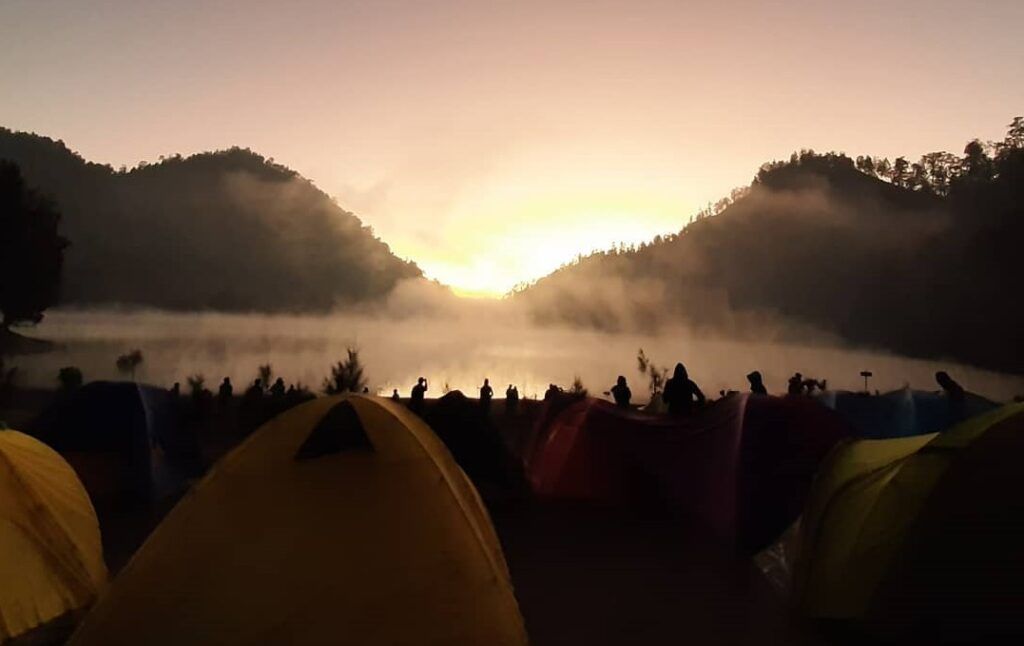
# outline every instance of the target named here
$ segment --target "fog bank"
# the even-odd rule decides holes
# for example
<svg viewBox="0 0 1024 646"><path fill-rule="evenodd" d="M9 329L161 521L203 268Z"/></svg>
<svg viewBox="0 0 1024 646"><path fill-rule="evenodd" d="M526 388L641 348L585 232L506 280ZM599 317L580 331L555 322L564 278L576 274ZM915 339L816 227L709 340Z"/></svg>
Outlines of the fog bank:
<svg viewBox="0 0 1024 646"><path fill-rule="evenodd" d="M431 396L440 396L446 386L472 395L487 376L501 397L507 384L516 383L522 396L541 396L550 382L568 386L577 374L594 395L606 391L620 374L628 378L637 402L647 401L647 382L637 373L636 354L640 347L659 365L668 367L681 360L709 396L724 388L745 389L745 374L760 369L771 392L784 392L786 379L796 370L810 377L827 378L831 388L861 389L861 370L873 371L872 389L889 390L905 385L933 391L935 370L946 369L969 390L1002 401L1024 393L1024 379L946 362L915 360L880 352L846 349L823 342L808 343L735 341L699 334L684 326L660 327L657 334L619 333L531 325L515 302L459 300L454 308L446 290L421 286L395 292L389 302L373 311L317 316L170 313L158 311L54 310L29 334L61 344L55 352L14 358L22 385L53 387L59 367L80 366L87 380L123 378L114 366L117 356L138 347L145 354L136 379L165 387L202 373L209 388L228 375L239 390L252 381L260 364L271 363L276 376L319 389L332 364L344 357L346 346L359 347L372 391L387 394L395 387L405 396L419 375L429 379Z"/></svg>

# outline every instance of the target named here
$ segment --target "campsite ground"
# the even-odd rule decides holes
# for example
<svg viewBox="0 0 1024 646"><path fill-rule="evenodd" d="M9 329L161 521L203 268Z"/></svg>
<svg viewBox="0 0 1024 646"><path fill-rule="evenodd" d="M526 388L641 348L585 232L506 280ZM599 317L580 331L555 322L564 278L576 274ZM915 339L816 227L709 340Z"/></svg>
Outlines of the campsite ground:
<svg viewBox="0 0 1024 646"><path fill-rule="evenodd" d="M826 643L806 626L790 619L784 605L748 560L727 551L680 522L656 514L539 504L492 509L492 515L502 541L527 629L534 644L811 644Z"/></svg>
<svg viewBox="0 0 1024 646"><path fill-rule="evenodd" d="M781 598L755 568L750 559L724 546L660 508L627 509L547 502L529 498L512 497L483 481L479 485L503 545L518 599L533 644L814 644L831 643L825 636L791 616ZM511 451L519 454L525 447L524 437L540 412L539 402L525 401L516 415L505 415L502 408L494 408L489 420Z"/></svg>
<svg viewBox="0 0 1024 646"><path fill-rule="evenodd" d="M485 459L469 471L488 506L502 542L521 609L533 644L649 644L686 643L763 644L824 644L823 635L790 617L783 603L747 558L735 553L659 509L628 510L544 502L525 495L515 478L489 472ZM112 571L121 568L161 513L112 514L101 511L107 556ZM524 400L515 414L506 414L503 401L496 401L482 429L456 429L495 434L509 453L519 456L540 409L540 402ZM35 390L18 398L18 406L0 407L0 416L20 425L52 400L52 393ZM208 425L200 432L204 456L212 463L243 437L233 430L212 431ZM426 414L429 418L438 400L428 400ZM476 405L474 400L463 400L463 405Z"/></svg>

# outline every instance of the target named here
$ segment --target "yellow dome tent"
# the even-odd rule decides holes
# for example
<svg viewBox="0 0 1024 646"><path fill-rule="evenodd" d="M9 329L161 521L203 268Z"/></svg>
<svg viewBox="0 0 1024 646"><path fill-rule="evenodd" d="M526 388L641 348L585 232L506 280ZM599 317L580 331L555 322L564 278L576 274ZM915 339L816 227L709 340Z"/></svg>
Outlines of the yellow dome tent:
<svg viewBox="0 0 1024 646"><path fill-rule="evenodd" d="M272 419L224 459L178 504L144 544L86 618L70 642L77 645L250 644L524 644L526 637L498 539L474 488L430 429L406 408L378 398L353 395L316 399Z"/></svg>
<svg viewBox="0 0 1024 646"><path fill-rule="evenodd" d="M83 608L93 601L106 579L98 521L87 494L72 468L54 451L41 442L19 432L0 430L0 643L29 631L70 612Z"/></svg>
<svg viewBox="0 0 1024 646"><path fill-rule="evenodd" d="M1024 404L1004 406L964 422L943 433L886 440L855 440L838 447L822 465L796 536L793 589L794 602L804 613L819 618L862 621L890 634L911 631L920 638L922 631L968 638L1015 633L1024 627Z"/></svg>

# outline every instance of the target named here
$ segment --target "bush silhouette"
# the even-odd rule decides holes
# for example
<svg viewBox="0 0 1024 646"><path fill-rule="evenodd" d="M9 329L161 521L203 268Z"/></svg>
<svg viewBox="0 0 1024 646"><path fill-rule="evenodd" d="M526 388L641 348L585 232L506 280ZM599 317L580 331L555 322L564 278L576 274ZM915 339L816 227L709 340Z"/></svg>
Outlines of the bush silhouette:
<svg viewBox="0 0 1024 646"><path fill-rule="evenodd" d="M338 394L348 392L362 392L366 385L364 374L364 369L360 361L358 349L348 348L346 360L340 361L331 368L331 375L324 380L323 390L327 394Z"/></svg>

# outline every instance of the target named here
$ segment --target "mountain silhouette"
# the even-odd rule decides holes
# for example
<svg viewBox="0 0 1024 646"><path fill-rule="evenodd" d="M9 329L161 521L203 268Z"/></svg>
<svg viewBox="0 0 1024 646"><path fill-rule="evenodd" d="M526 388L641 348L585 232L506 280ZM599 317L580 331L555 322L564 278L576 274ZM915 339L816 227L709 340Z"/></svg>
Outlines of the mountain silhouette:
<svg viewBox="0 0 1024 646"><path fill-rule="evenodd" d="M398 258L366 226L299 174L251 151L238 148L186 157L174 156L124 171L87 161L60 142L41 136L0 129L0 158L16 162L28 184L54 199L62 215L61 232L69 240L60 295L63 305L126 304L174 309L248 311L315 311L376 299L388 293L399 280L422 275L417 265Z"/></svg>
<svg viewBox="0 0 1024 646"><path fill-rule="evenodd" d="M678 322L731 337L797 340L819 330L864 347L882 348L912 356L957 360L1004 371L1024 372L1024 303L1018 298L1024 229L1024 121L1016 119L1005 142L983 146L977 141L969 143L962 160L944 153L945 166L924 172L930 156L911 166L899 158L899 172L877 177L872 159L803 151L787 161L764 165L750 186L690 223L677 235L657 238L650 244L593 253L517 291L513 298L525 303L539 322L584 325L601 329L650 331Z"/></svg>

